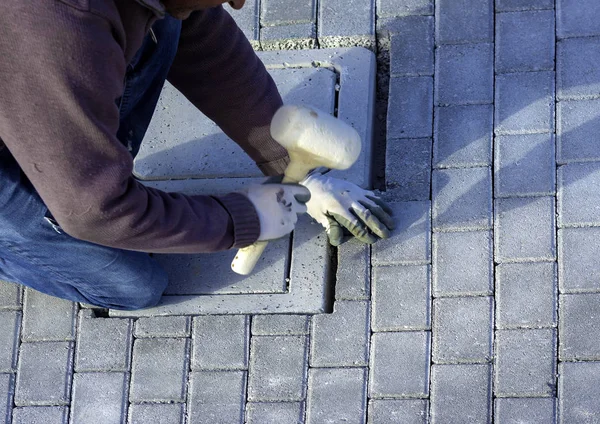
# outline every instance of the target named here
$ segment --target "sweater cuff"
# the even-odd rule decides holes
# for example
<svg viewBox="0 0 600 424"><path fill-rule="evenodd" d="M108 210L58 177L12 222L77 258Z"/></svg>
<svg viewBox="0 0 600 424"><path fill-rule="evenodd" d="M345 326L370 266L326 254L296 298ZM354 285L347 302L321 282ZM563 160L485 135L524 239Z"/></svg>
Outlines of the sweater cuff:
<svg viewBox="0 0 600 424"><path fill-rule="evenodd" d="M260 234L260 222L255 208L251 201L244 195L240 193L230 193L223 196L213 196L224 206L231 217L233 222L233 244L230 248L241 248L246 247L256 242Z"/></svg>
<svg viewBox="0 0 600 424"><path fill-rule="evenodd" d="M290 161L289 155L284 157L273 161L257 164L257 165L262 173L267 176L273 176L282 175L287 167Z"/></svg>

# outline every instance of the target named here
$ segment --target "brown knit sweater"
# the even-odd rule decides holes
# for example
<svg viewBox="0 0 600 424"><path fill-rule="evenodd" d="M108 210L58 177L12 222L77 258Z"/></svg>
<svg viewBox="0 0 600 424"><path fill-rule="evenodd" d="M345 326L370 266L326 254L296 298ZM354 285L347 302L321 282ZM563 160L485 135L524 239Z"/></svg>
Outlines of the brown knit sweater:
<svg viewBox="0 0 600 424"><path fill-rule="evenodd" d="M116 137L120 119L116 101L122 94L126 68L152 24L164 15L164 8L158 0L3 0L0 4L0 138L15 158L63 230L73 237L112 247L150 252L189 253L217 251L251 244L259 236L259 223L255 209L246 197L237 193L221 196L189 196L147 188L132 177L133 162L129 153ZM281 174L288 159L285 150L270 138L268 125L281 100L275 85L237 25L222 6L193 14L183 24L178 52L167 79L247 152L266 175Z"/></svg>

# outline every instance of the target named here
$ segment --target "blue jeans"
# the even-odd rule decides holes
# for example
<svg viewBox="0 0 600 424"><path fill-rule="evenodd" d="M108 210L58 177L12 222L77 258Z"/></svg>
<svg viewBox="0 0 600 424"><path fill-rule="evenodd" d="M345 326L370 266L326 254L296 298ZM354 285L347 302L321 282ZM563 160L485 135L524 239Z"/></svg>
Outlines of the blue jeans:
<svg viewBox="0 0 600 424"><path fill-rule="evenodd" d="M73 301L88 303L104 308L123 309L138 309L155 305L159 300L168 282L167 274L148 254L106 247L73 238L63 232L53 219L47 208L6 147L0 151L0 279L25 285L44 293ZM165 80L176 53L182 22L168 16L154 24L152 33L145 38L142 46L128 67L124 93L118 101L120 113L120 124L117 136L135 157L149 124Z"/></svg>

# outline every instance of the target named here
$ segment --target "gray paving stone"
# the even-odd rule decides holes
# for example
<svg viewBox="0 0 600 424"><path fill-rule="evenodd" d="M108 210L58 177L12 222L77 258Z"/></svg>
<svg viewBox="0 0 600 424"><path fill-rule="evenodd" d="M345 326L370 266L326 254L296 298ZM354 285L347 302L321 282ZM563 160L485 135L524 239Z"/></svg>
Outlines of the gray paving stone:
<svg viewBox="0 0 600 424"><path fill-rule="evenodd" d="M77 303L61 299L41 293L37 291L27 288L25 290L23 312L23 325L21 337L24 341L59 341L74 340L77 308Z"/></svg>
<svg viewBox="0 0 600 424"><path fill-rule="evenodd" d="M557 320L557 276L555 263L524 263L520 264L499 264L496 268L496 328L535 327L555 327Z"/></svg>
<svg viewBox="0 0 600 424"><path fill-rule="evenodd" d="M337 422L362 424L366 422L367 404L367 397L366 388L367 372L365 368L351 369L345 368L329 368L327 369L310 369L307 400L307 424L320 424L326 422L332 423Z"/></svg>
<svg viewBox="0 0 600 424"><path fill-rule="evenodd" d="M467 4L460 1L450 0L436 0L435 5L436 31L436 44L443 44L469 43L486 42L493 42L494 34L493 30L494 26L494 0L479 0L471 1Z"/></svg>
<svg viewBox="0 0 600 424"><path fill-rule="evenodd" d="M304 406L302 402L248 402L246 405L246 424L266 424L270 423L285 424L300 424L304 423Z"/></svg>
<svg viewBox="0 0 600 424"><path fill-rule="evenodd" d="M593 227L591 228L567 228L558 230L558 248L559 280L561 293L592 292L600 292L600 280L597 278L600 274L600 263L597 261L600 256L600 245L597 240L600 240L600 228Z"/></svg>
<svg viewBox="0 0 600 424"><path fill-rule="evenodd" d="M368 300L370 296L370 280L371 275L370 271L371 251L370 246L360 242L354 238L337 247L338 257L338 265L336 273L335 294L336 300Z"/></svg>
<svg viewBox="0 0 600 424"><path fill-rule="evenodd" d="M490 167L478 168L434 170L432 177L433 215L433 231L471 230L488 229L492 226L492 184Z"/></svg>
<svg viewBox="0 0 600 424"><path fill-rule="evenodd" d="M266 26L279 25L289 23L301 23L314 21L316 12L316 0L304 0L300 1L286 0L281 1L269 0L265 0L261 2L261 25Z"/></svg>
<svg viewBox="0 0 600 424"><path fill-rule="evenodd" d="M71 405L71 422L76 423L124 423L127 421L127 398L129 378L127 373L112 372L110 373L75 373L73 381L73 397Z"/></svg>
<svg viewBox="0 0 600 424"><path fill-rule="evenodd" d="M14 400L15 406L52 405L68 405L70 399L72 372L73 342L33 342L21 344L17 373L16 390Z"/></svg>
<svg viewBox="0 0 600 424"><path fill-rule="evenodd" d="M430 250L431 242L431 221L430 217L431 205L430 201L416 201L414 202L389 202L388 204L392 210L396 226L388 239L380 240L372 246L372 265L403 264L426 264L431 262Z"/></svg>
<svg viewBox="0 0 600 424"><path fill-rule="evenodd" d="M496 73L528 71L554 70L555 39L554 34L554 10L549 10L513 12L498 14L496 22L496 56L495 69Z"/></svg>
<svg viewBox="0 0 600 424"><path fill-rule="evenodd" d="M194 317L193 328L193 344L191 364L192 370L222 370L247 369L248 364L250 329L250 317L245 315L219 316L209 316Z"/></svg>
<svg viewBox="0 0 600 424"><path fill-rule="evenodd" d="M600 146L596 136L600 130L600 118L599 114L600 102L599 98L594 100L561 101L557 103L557 136L558 150L557 148L558 161L562 164L574 161L599 160L600 156L599 150Z"/></svg>
<svg viewBox="0 0 600 424"><path fill-rule="evenodd" d="M555 73L546 71L496 75L495 122L495 134L516 134L547 133L554 131L554 112L555 106L554 91Z"/></svg>
<svg viewBox="0 0 600 424"><path fill-rule="evenodd" d="M433 78L429 76L420 76L418 77L395 77L390 79L389 90L389 96L387 126L387 138L423 138L432 137L433 85Z"/></svg>
<svg viewBox="0 0 600 424"><path fill-rule="evenodd" d="M252 335L269 335L273 336L278 335L301 335L308 334L309 332L310 317L305 315L257 315L252 317Z"/></svg>
<svg viewBox="0 0 600 424"><path fill-rule="evenodd" d="M191 317L187 316L171 316L169 317L143 317L136 320L134 330L134 336L137 338L154 337L190 337L191 333Z"/></svg>
<svg viewBox="0 0 600 424"><path fill-rule="evenodd" d="M433 16L409 16L408 17L398 18L395 24L397 30L390 37L390 76L404 76L433 75L434 71L434 42L433 38L434 28Z"/></svg>
<svg viewBox="0 0 600 424"><path fill-rule="evenodd" d="M469 231L465 232L445 232L433 234L433 293L434 297L469 295L491 295L493 291L493 262L492 245L493 241L491 231Z"/></svg>
<svg viewBox="0 0 600 424"><path fill-rule="evenodd" d="M493 297L461 297L459 298L442 298L433 300L433 363L486 363L492 360L493 326Z"/></svg>
<svg viewBox="0 0 600 424"><path fill-rule="evenodd" d="M371 341L369 395L370 399L379 398L426 398L429 393L430 350L431 338L430 332L397 332L395 333L373 333Z"/></svg>
<svg viewBox="0 0 600 424"><path fill-rule="evenodd" d="M600 13L600 4L593 0L556 0L557 18L557 34L559 38L568 37L578 37L596 35L600 35L600 24L597 18Z"/></svg>
<svg viewBox="0 0 600 424"><path fill-rule="evenodd" d="M247 371L193 371L190 377L190 397L188 401L188 419L189 423L208 424L217 424L242 423L244 419L244 401L246 389Z"/></svg>
<svg viewBox="0 0 600 424"><path fill-rule="evenodd" d="M14 386L14 374L0 374L0 419L7 423L11 423L11 416L13 404Z"/></svg>
<svg viewBox="0 0 600 424"><path fill-rule="evenodd" d="M129 424L180 424L184 422L185 408L185 404L131 404L129 408Z"/></svg>
<svg viewBox="0 0 600 424"><path fill-rule="evenodd" d="M432 365L432 385L430 417L432 423L485 423L491 422L491 370L489 365Z"/></svg>
<svg viewBox="0 0 600 424"><path fill-rule="evenodd" d="M133 349L133 357L130 396L130 402L184 402L186 398L186 388L189 354L189 339L163 338L165 339L139 339L135 341Z"/></svg>
<svg viewBox="0 0 600 424"><path fill-rule="evenodd" d="M496 330L496 337L495 381L494 388L495 397L528 396L553 396L556 391L555 373L556 365L556 335L554 329L521 329L519 330Z"/></svg>
<svg viewBox="0 0 600 424"><path fill-rule="evenodd" d="M593 98L597 98L600 91L600 70L597 65L600 60L600 37L590 37L588 38L577 38L562 40L557 43L557 61L556 68L558 73L557 78L557 98L561 100Z"/></svg>
<svg viewBox="0 0 600 424"><path fill-rule="evenodd" d="M523 423L536 424L543 424L556 423L556 410L555 399L551 398L497 398L495 401L495 407L494 420L495 424L519 424Z"/></svg>
<svg viewBox="0 0 600 424"><path fill-rule="evenodd" d="M259 19L260 17L259 0L246 0L244 6L241 10L234 10L225 3L225 8L233 18L255 50L259 48L259 34L260 24Z"/></svg>
<svg viewBox="0 0 600 424"><path fill-rule="evenodd" d="M431 328L431 304L430 271L429 266L394 266L390 267L374 267L373 297L372 312L373 316L372 329L376 331L426 330Z"/></svg>
<svg viewBox="0 0 600 424"><path fill-rule="evenodd" d="M13 409L12 422L14 424L68 424L69 408L66 407L41 406L37 407L22 407Z"/></svg>
<svg viewBox="0 0 600 424"><path fill-rule="evenodd" d="M248 401L299 401L304 400L306 387L305 382L307 370L307 361L308 341L306 336L256 336L251 338L250 365L250 370L248 386Z"/></svg>
<svg viewBox="0 0 600 424"><path fill-rule="evenodd" d="M429 411L429 404L427 400L397 399L399 400L373 400L369 401L368 418L368 424L424 424L428 423Z"/></svg>
<svg viewBox="0 0 600 424"><path fill-rule="evenodd" d="M600 362L586 362L572 363L564 362L559 365L559 389L558 393L559 405L559 410L558 415L560 424L579 423L598 423L598 411L600 407L600 385L597 384L600 379Z"/></svg>
<svg viewBox="0 0 600 424"><path fill-rule="evenodd" d="M428 200L430 196L431 180L431 167L432 139L428 138L422 138L420 139L388 139L386 150L386 197L402 201Z"/></svg>
<svg viewBox="0 0 600 424"><path fill-rule="evenodd" d="M432 15L434 11L433 0L377 0L377 16L380 17L398 16L417 15Z"/></svg>
<svg viewBox="0 0 600 424"><path fill-rule="evenodd" d="M87 371L129 371L132 339L132 321L128 319L102 318L89 318L89 314L82 312L80 316L77 337L75 368L76 372Z"/></svg>
<svg viewBox="0 0 600 424"><path fill-rule="evenodd" d="M600 294L595 293L593 294L570 294L560 295L559 308L559 360L600 360Z"/></svg>
<svg viewBox="0 0 600 424"><path fill-rule="evenodd" d="M529 197L525 198L515 198L497 199L495 207L495 262L511 262L544 260L549 261L555 260L556 254L555 227L555 197Z"/></svg>
<svg viewBox="0 0 600 424"><path fill-rule="evenodd" d="M17 362L17 357L19 342L19 337L21 325L21 312L17 311L0 311L0 334L0 372L13 372L16 370Z"/></svg>
<svg viewBox="0 0 600 424"><path fill-rule="evenodd" d="M317 37L315 23L300 23L298 24L292 24L273 26L266 26L261 28L260 33L260 42L263 50L282 50L305 49L312 49L316 48L316 43Z"/></svg>
<svg viewBox="0 0 600 424"><path fill-rule="evenodd" d="M554 136L550 134L523 134L513 135L497 136L495 140L496 148L495 147L494 187L495 197L502 197L536 195L555 195L555 181L556 169Z"/></svg>
<svg viewBox="0 0 600 424"><path fill-rule="evenodd" d="M600 192L597 187L600 187L600 164L596 162L592 163L573 163L558 167L558 188L557 192L558 208L558 226L562 228L566 227L595 226L600 226Z"/></svg>
<svg viewBox="0 0 600 424"><path fill-rule="evenodd" d="M310 349L310 367L319 367L367 366L368 360L370 328L369 321L369 302L361 301L336 301L334 305L334 312L330 314L322 314L313 316Z"/></svg>
<svg viewBox="0 0 600 424"><path fill-rule="evenodd" d="M0 280L0 309L22 309L22 298L23 286L13 283Z"/></svg>
<svg viewBox="0 0 600 424"><path fill-rule="evenodd" d="M554 0L496 0L496 6L495 8L496 12L517 11L524 10L547 9L554 9Z"/></svg>
<svg viewBox="0 0 600 424"><path fill-rule="evenodd" d="M348 0L320 0L318 7L318 33L320 44L324 42L326 47L335 47L332 42L337 39L339 40L343 37L351 37L357 40L361 35L365 39L370 39L374 42L375 34L375 10L374 6L375 0L366 1Z"/></svg>
<svg viewBox="0 0 600 424"><path fill-rule="evenodd" d="M440 168L459 167L490 166L492 161L493 111L493 105L466 105L460 106L437 107L435 112L433 155L433 165Z"/></svg>
<svg viewBox="0 0 600 424"><path fill-rule="evenodd" d="M478 44L452 45L444 45L436 48L435 81L435 101L436 105L484 104L493 102L494 80L493 45L486 43Z"/></svg>

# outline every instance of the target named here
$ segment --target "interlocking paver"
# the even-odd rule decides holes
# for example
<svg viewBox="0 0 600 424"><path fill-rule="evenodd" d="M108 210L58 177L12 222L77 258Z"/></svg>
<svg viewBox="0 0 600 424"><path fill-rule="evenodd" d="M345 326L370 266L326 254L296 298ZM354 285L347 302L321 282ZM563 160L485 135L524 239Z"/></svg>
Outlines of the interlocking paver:
<svg viewBox="0 0 600 424"><path fill-rule="evenodd" d="M459 1L451 0L437 0L435 3L436 31L436 44L443 44L469 43L486 42L492 42L494 35L493 31L494 25L494 0L479 0L471 1L467 4Z"/></svg>
<svg viewBox="0 0 600 424"><path fill-rule="evenodd" d="M556 391L555 380L556 356L555 352L556 336L554 329L521 329L517 330L496 330L496 351L494 392L497 397L514 396L552 396Z"/></svg>
<svg viewBox="0 0 600 424"><path fill-rule="evenodd" d="M388 112L387 125L387 136L390 138L426 138L432 136L433 85L433 81L432 77L426 76L418 76L416 77L395 77L390 79Z"/></svg>
<svg viewBox="0 0 600 424"><path fill-rule="evenodd" d="M72 302L47 295L31 289L25 289L23 312L23 326L21 336L24 341L61 341L74 340L75 336L75 330L77 303Z"/></svg>
<svg viewBox="0 0 600 424"><path fill-rule="evenodd" d="M555 263L516 263L514 264L499 264L496 268L496 327L501 328L530 327L552 327L556 325L557 315L557 275Z"/></svg>
<svg viewBox="0 0 600 424"><path fill-rule="evenodd" d="M369 398L424 398L428 396L429 390L430 355L430 332L392 332L388 333L373 333L371 341Z"/></svg>
<svg viewBox="0 0 600 424"><path fill-rule="evenodd" d="M496 12L517 11L526 10L549 9L554 9L554 0L496 0L495 8Z"/></svg>
<svg viewBox="0 0 600 424"><path fill-rule="evenodd" d="M556 422L556 411L555 400L552 398L498 398L495 400L494 413L494 420L495 424L519 424L523 423L534 424L547 424Z"/></svg>
<svg viewBox="0 0 600 424"><path fill-rule="evenodd" d="M426 400L412 399L392 399L388 400L370 400L368 407L368 424L425 424L428 422L429 410L429 402Z"/></svg>
<svg viewBox="0 0 600 424"><path fill-rule="evenodd" d="M127 373L113 372L108 373L75 373L73 381L73 394L71 410L71 421L75 423L125 423L127 419L127 398L129 378Z"/></svg>
<svg viewBox="0 0 600 424"><path fill-rule="evenodd" d="M62 406L35 406L33 407L21 407L13 409L12 424L68 424L69 408Z"/></svg>
<svg viewBox="0 0 600 424"><path fill-rule="evenodd" d="M432 284L434 297L469 295L489 295L493 293L493 262L492 245L493 241L491 231L469 231L465 232L439 232L433 234L433 277Z"/></svg>
<svg viewBox="0 0 600 424"><path fill-rule="evenodd" d="M318 3L318 35L321 48L338 47L344 43L344 39L350 39L347 41L354 41L356 45L373 46L375 38L375 11L373 7L374 0L367 1L353 0L320 0Z"/></svg>
<svg viewBox="0 0 600 424"><path fill-rule="evenodd" d="M248 402L246 405L246 424L265 424L270 423L293 424L302 424L304 421L304 404L301 402Z"/></svg>
<svg viewBox="0 0 600 424"><path fill-rule="evenodd" d="M576 38L559 41L557 44L557 61L556 65L557 75L557 98L561 100L592 98L598 98L600 90L600 68L596 65L600 60L600 37L591 37L587 38Z"/></svg>
<svg viewBox="0 0 600 424"><path fill-rule="evenodd" d="M492 355L493 323L493 297L459 297L457 298L442 298L433 300L433 363L486 363L491 361Z"/></svg>
<svg viewBox="0 0 600 424"><path fill-rule="evenodd" d="M11 420L10 418L11 416L13 403L14 389L14 374L0 374L0 419L10 424Z"/></svg>
<svg viewBox="0 0 600 424"><path fill-rule="evenodd" d="M0 280L0 309L22 309L22 298L23 286L16 284Z"/></svg>
<svg viewBox="0 0 600 424"><path fill-rule="evenodd" d="M265 26L260 29L260 43L263 50L281 50L304 49L313 49L316 45L316 29L314 23L301 23L297 24L272 26Z"/></svg>
<svg viewBox="0 0 600 424"><path fill-rule="evenodd" d="M217 316L203 316L194 318L193 327L193 344L191 364L192 370L221 370L248 369L248 355L250 332L250 316L243 315Z"/></svg>
<svg viewBox="0 0 600 424"><path fill-rule="evenodd" d="M13 372L16 370L19 338L21 323L21 312L17 311L0 311L0 340L0 372Z"/></svg>
<svg viewBox="0 0 600 424"><path fill-rule="evenodd" d="M247 371L192 371L189 386L190 396L188 402L188 418L189 422L201 424L228 423L241 423L244 419L244 400L246 389Z"/></svg>
<svg viewBox="0 0 600 424"><path fill-rule="evenodd" d="M257 315L252 318L252 335L269 335L273 336L278 335L303 335L309 333L309 326L310 320L309 316L303 315Z"/></svg>
<svg viewBox="0 0 600 424"><path fill-rule="evenodd" d="M398 19L395 23L395 32L390 35L390 76L396 76L434 75L434 43L433 36L434 24L433 17L429 16L411 16Z"/></svg>
<svg viewBox="0 0 600 424"><path fill-rule="evenodd" d="M373 293L372 314L373 318L372 329L377 331L428 330L431 326L430 307L431 299L430 270L429 266L394 266L390 267L375 267L373 273Z"/></svg>
<svg viewBox="0 0 600 424"><path fill-rule="evenodd" d="M600 381L600 362L586 362L572 363L564 362L559 365L559 415L561 424L578 423L594 423L598 421L598 416L600 393L600 386L597 381Z"/></svg>
<svg viewBox="0 0 600 424"><path fill-rule="evenodd" d="M404 139L388 140L386 151L386 197L391 197L396 200L405 201L428 200L430 196L431 182L431 161L432 139L428 138L422 138L418 139Z"/></svg>
<svg viewBox="0 0 600 424"><path fill-rule="evenodd" d="M338 265L336 273L335 296L335 300L368 300L370 296L370 289L371 269L370 271L371 250L370 246L360 242L354 238L338 246Z"/></svg>
<svg viewBox="0 0 600 424"><path fill-rule="evenodd" d="M562 164L573 161L600 160L600 145L596 137L600 129L600 116L599 112L600 104L600 99L594 99L590 100L562 101L557 103L557 150L558 162Z"/></svg>
<svg viewBox="0 0 600 424"><path fill-rule="evenodd" d="M164 317L142 317L135 321L134 334L135 338L156 337L189 337L191 334L191 318L188 316L166 316Z"/></svg>
<svg viewBox="0 0 600 424"><path fill-rule="evenodd" d="M300 1L288 0L281 1L269 0L265 0L261 2L261 24L264 26L279 25L289 23L299 23L312 21L315 19L316 7L316 0L304 0Z"/></svg>
<svg viewBox="0 0 600 424"><path fill-rule="evenodd" d="M557 16L557 35L560 37L578 37L594 35L600 35L600 24L597 18L600 13L600 4L593 0L556 0Z"/></svg>
<svg viewBox="0 0 600 424"><path fill-rule="evenodd" d="M600 226L600 189L600 164L596 162L592 163L572 163L559 167L557 172L558 184L557 190L558 222L559 227Z"/></svg>
<svg viewBox="0 0 600 424"><path fill-rule="evenodd" d="M558 248L559 280L561 293L595 291L600 291L600 281L597 277L600 273L600 264L597 259L600 257L600 245L597 240L600 240L600 228L594 227L589 228L567 228L558 230Z"/></svg>
<svg viewBox="0 0 600 424"><path fill-rule="evenodd" d="M592 294L570 294L560 295L559 304L559 358L562 360L600 360L600 294L596 293Z"/></svg>
<svg viewBox="0 0 600 424"><path fill-rule="evenodd" d="M259 48L259 34L260 26L259 0L245 0L244 7L240 10L235 10L226 6L225 8L229 12L245 35L255 49Z"/></svg>
<svg viewBox="0 0 600 424"><path fill-rule="evenodd" d="M431 408L431 423L437 424L456 423L489 423L491 419L491 370L489 365L432 365Z"/></svg>
<svg viewBox="0 0 600 424"><path fill-rule="evenodd" d="M128 424L146 424L150 423L157 424L180 424L184 422L185 408L185 404L131 404L129 408Z"/></svg>
<svg viewBox="0 0 600 424"><path fill-rule="evenodd" d="M306 423L311 424L318 424L326 422L337 422L363 424L365 420L367 410L366 387L367 372L365 368L350 369L346 368L329 368L325 369L309 369L308 385Z"/></svg>
<svg viewBox="0 0 600 424"><path fill-rule="evenodd" d="M398 16L417 15L432 15L434 10L433 4L433 0L377 0L377 15L380 17Z"/></svg>

